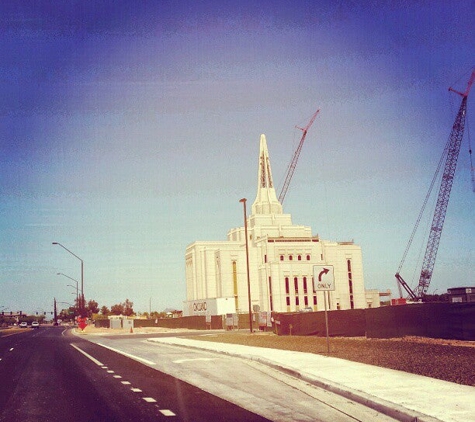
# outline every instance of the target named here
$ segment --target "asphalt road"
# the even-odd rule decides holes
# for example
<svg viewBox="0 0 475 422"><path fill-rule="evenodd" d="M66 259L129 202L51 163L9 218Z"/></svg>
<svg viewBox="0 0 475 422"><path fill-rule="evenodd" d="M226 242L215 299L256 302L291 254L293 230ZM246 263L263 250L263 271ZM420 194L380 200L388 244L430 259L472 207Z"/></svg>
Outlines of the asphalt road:
<svg viewBox="0 0 475 422"><path fill-rule="evenodd" d="M60 327L42 327L37 330L26 330L17 334L0 337L0 421L47 422L140 421L262 421L266 419L190 384L130 358L76 336Z"/></svg>

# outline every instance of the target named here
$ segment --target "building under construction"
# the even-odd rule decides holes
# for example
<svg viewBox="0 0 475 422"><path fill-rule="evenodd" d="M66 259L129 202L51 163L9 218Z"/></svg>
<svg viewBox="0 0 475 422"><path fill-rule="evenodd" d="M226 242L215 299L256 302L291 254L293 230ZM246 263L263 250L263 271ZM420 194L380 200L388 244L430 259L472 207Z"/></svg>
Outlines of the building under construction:
<svg viewBox="0 0 475 422"><path fill-rule="evenodd" d="M184 315L222 314L235 312L262 311L286 312L331 310L359 309L379 306L379 292L375 290L365 290L361 247L351 242L340 242L325 240L313 235L310 226L294 225L290 214L285 214L274 187L268 150L265 136L261 134L260 141L257 194L249 217L245 213L246 223L243 227L233 228L228 233L226 241L196 241L187 247L185 256L186 270L187 300L184 304ZM322 291L317 287L322 276L326 276L330 267L332 272L334 284L331 291ZM315 268L324 269L314 277Z"/></svg>

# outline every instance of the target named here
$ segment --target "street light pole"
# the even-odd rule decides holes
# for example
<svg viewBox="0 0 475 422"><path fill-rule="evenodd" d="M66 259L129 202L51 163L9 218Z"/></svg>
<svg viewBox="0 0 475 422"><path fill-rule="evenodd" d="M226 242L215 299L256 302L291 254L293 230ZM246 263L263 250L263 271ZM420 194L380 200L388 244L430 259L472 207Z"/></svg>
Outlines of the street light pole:
<svg viewBox="0 0 475 422"><path fill-rule="evenodd" d="M78 288L79 283L78 281L71 277L63 273L57 273L57 275L61 275L68 278L76 283L76 305L79 309L79 300L80 302L79 293L79 286ZM67 285L69 286L74 288L75 287L71 285Z"/></svg>
<svg viewBox="0 0 475 422"><path fill-rule="evenodd" d="M81 264L81 291L80 310L81 316L83 316L85 304L84 303L85 299L84 298L84 264L83 260L59 242L52 242L53 245L58 245L60 246L68 252L75 257L80 260Z"/></svg>
<svg viewBox="0 0 475 422"><path fill-rule="evenodd" d="M243 203L244 217L245 238L246 252L246 256L247 278L248 295L249 315L249 319L250 333L254 332L253 331L252 322L251 296L250 285L250 280L249 257L248 234L247 225L247 221L246 204L247 198L242 198L239 202Z"/></svg>

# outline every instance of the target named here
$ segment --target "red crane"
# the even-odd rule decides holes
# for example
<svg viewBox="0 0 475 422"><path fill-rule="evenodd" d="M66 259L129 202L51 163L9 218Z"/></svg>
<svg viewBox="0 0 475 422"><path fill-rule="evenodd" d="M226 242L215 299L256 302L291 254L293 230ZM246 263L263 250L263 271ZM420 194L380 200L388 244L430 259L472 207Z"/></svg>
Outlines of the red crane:
<svg viewBox="0 0 475 422"><path fill-rule="evenodd" d="M282 205L286 195L288 189L297 164L302 147L308 131L311 126L315 120L320 110L318 109L314 114L309 122L305 128L303 128L296 126L296 128L303 131L301 139L289 165L287 174L280 194L278 199Z"/></svg>
<svg viewBox="0 0 475 422"><path fill-rule="evenodd" d="M455 92L463 98L452 129L451 133L444 152L446 156L445 164L434 213L421 271L418 285L414 292L408 285L399 273L401 269L409 247L412 241L423 211L428 200L427 196L413 232L398 270L395 276L400 286L402 286L413 300L421 299L426 295L432 276L448 204L463 136L464 132L467 103L467 98L470 91L471 87L475 80L475 71L472 71L471 77L468 83L467 88L463 93L450 88L449 91ZM435 181L434 176L429 194ZM441 165L442 161L438 164Z"/></svg>

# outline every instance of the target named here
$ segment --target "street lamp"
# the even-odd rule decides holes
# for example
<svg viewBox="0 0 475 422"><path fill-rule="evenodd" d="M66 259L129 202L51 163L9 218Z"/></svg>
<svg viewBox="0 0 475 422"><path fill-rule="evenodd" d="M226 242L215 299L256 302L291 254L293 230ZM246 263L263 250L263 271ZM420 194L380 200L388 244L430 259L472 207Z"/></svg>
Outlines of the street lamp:
<svg viewBox="0 0 475 422"><path fill-rule="evenodd" d="M247 199L246 198L242 198L239 202L243 203L244 217L245 236L246 254L247 277L248 295L249 313L249 317L250 333L254 332L253 331L252 324L252 317L251 300L250 281L249 258L248 235L247 226L247 222L246 203Z"/></svg>
<svg viewBox="0 0 475 422"><path fill-rule="evenodd" d="M71 303L63 301L55 301L55 304L59 303L61 304L65 304L69 306L69 308L74 308L74 307ZM69 315L70 310L68 310L68 314L67 317L69 321L71 320L70 313ZM64 309L59 313L65 315L64 312L63 314ZM57 320L57 316L56 315L56 319L55 322ZM72 294L74 294L73 292Z"/></svg>
<svg viewBox="0 0 475 422"><path fill-rule="evenodd" d="M83 260L59 242L52 242L53 245L58 245L60 246L68 252L75 257L80 260L81 264L81 291L80 310L81 316L83 316L84 310L84 264Z"/></svg>
<svg viewBox="0 0 475 422"><path fill-rule="evenodd" d="M79 282L71 277L63 273L57 273L57 275L61 275L68 278L76 283L76 286L71 285L67 285L74 288L76 288L76 306L79 307L79 287L78 289Z"/></svg>

